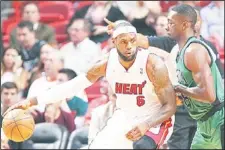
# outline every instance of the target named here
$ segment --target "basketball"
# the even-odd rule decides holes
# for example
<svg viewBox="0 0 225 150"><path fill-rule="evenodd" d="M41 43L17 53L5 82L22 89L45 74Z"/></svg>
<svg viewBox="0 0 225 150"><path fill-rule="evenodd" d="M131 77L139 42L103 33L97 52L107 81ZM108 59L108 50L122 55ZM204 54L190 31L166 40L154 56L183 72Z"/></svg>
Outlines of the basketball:
<svg viewBox="0 0 225 150"><path fill-rule="evenodd" d="M3 119L2 125L3 131L6 137L11 140L17 142L22 142L30 138L33 133L35 127L35 123L33 118L29 113L28 111L20 109L15 109L7 113Z"/></svg>

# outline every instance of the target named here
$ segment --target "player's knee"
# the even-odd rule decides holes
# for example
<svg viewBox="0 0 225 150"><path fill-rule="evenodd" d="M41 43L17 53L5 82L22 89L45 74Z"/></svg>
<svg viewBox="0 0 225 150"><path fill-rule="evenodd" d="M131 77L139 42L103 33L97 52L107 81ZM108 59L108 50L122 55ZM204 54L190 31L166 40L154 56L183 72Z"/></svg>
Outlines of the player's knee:
<svg viewBox="0 0 225 150"><path fill-rule="evenodd" d="M152 138L147 136L143 136L142 138L137 141L136 140L133 144L133 148L136 149L156 149L157 147L156 143L155 142Z"/></svg>

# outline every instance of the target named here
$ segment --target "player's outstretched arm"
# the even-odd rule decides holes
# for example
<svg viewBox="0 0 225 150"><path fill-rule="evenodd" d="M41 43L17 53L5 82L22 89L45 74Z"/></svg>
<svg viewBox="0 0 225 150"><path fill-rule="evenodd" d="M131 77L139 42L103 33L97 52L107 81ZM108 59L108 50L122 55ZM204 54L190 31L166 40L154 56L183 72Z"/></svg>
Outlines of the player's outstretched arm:
<svg viewBox="0 0 225 150"><path fill-rule="evenodd" d="M87 73L88 74L83 74L79 75L73 79L70 80L61 84L55 86L45 91L36 97L33 97L15 104L8 109L5 114L13 109L19 108L22 109L26 109L32 106L41 104L45 104L54 103L64 99L70 98L74 96L79 92L90 86L100 78L104 76L105 76L106 67L108 58L108 53L107 55L95 64Z"/></svg>
<svg viewBox="0 0 225 150"><path fill-rule="evenodd" d="M194 80L197 85L196 87L191 87L191 88L180 85L176 85L174 88L176 92L179 92L187 96L195 99L201 102L211 103L215 101L216 100L216 96L214 87L214 83L212 75L210 68L210 64L212 60L211 60L209 55L207 51L202 45L196 43L192 43L186 51L184 57L184 62L187 68L192 72L192 76Z"/></svg>
<svg viewBox="0 0 225 150"><path fill-rule="evenodd" d="M146 122L148 123L149 127L150 128L155 126L170 118L175 112L176 110L176 95L169 77L169 73L165 63L163 61L159 56L152 54L150 54L148 59L147 68L147 72L148 76L154 87L155 92L161 104L161 109L158 111L160 112L156 112L154 117L149 118Z"/></svg>

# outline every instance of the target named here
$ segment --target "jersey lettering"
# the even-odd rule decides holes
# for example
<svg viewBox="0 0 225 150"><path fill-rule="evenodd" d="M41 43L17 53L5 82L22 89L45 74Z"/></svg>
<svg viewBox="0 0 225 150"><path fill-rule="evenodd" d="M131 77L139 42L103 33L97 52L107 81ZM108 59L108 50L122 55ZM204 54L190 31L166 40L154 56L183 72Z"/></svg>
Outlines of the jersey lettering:
<svg viewBox="0 0 225 150"><path fill-rule="evenodd" d="M146 83L146 81L144 81L140 84L134 84L120 83L116 82L115 89L115 93L120 94L129 94L138 95L142 95L143 93L143 89Z"/></svg>

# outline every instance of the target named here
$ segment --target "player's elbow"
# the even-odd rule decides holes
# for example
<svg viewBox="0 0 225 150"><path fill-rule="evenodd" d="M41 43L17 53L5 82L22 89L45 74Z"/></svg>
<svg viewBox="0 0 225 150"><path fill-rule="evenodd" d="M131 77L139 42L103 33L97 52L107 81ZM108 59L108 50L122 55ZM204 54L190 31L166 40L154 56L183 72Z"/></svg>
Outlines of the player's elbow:
<svg viewBox="0 0 225 150"><path fill-rule="evenodd" d="M216 95L214 91L212 89L211 91L207 91L205 95L204 93L205 97L205 101L206 99L209 103L213 103L216 99Z"/></svg>
<svg viewBox="0 0 225 150"><path fill-rule="evenodd" d="M169 115L171 116L175 114L176 110L176 104L172 105L170 105L169 110Z"/></svg>
<svg viewBox="0 0 225 150"><path fill-rule="evenodd" d="M170 117L175 114L176 110L176 103L172 104L168 104L170 103L166 104L166 108L165 106L164 110L168 117Z"/></svg>

